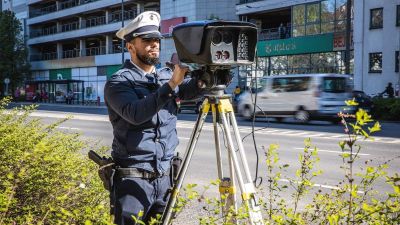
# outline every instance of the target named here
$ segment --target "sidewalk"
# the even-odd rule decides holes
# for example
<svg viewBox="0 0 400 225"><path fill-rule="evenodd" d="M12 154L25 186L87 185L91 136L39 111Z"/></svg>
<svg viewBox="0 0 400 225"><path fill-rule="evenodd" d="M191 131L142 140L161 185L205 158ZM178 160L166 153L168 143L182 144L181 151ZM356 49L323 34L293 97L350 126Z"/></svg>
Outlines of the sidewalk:
<svg viewBox="0 0 400 225"><path fill-rule="evenodd" d="M107 109L107 107L102 102L100 106L94 105L90 105L74 104L68 105L70 104L60 103L49 103L31 102L12 102L9 104L13 106L26 105L38 105L39 107L43 106L50 107L61 107L74 108L93 109Z"/></svg>

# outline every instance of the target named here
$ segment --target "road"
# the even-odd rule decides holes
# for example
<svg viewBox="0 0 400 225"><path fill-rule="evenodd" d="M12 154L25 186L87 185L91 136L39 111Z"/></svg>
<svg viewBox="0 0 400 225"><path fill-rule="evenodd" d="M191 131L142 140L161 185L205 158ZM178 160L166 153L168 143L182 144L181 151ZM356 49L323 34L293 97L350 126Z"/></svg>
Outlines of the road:
<svg viewBox="0 0 400 225"><path fill-rule="evenodd" d="M312 145L317 147L320 160L317 167L325 173L313 180L317 189L328 191L333 188L344 179L343 163L340 156L341 152L338 142L344 139L343 129L340 125L317 121L306 125L289 121L285 123L268 122L264 119L258 119L255 123L255 136L259 159L259 165L258 176L264 180L261 186L265 188L266 182L265 149L271 144L279 144L279 150L280 164L286 164L291 165L283 175L282 183L287 183L287 179L294 178L295 171L299 168L298 155L304 150L304 139L311 138ZM360 141L362 148L354 167L354 172L361 172L360 166L365 166L366 161L370 165L377 165L393 158L388 169L389 174L400 173L400 158L394 158L400 156L400 123L382 122L382 131L375 135L375 140ZM47 111L42 108L31 115L42 118L44 123L50 123L71 113L75 117L60 125L59 129L71 132L81 132L83 137L98 140L105 145L110 146L112 142L112 129L105 111L98 110L84 113ZM209 185L210 181L217 178L216 160L214 144L213 128L209 117L205 124L199 140L185 180L186 183L195 183L201 185ZM182 155L189 140L197 115L187 112L179 115L177 127L180 144L178 150ZM253 142L250 135L243 141L252 176L254 177L257 162ZM252 132L251 122L238 118L237 119L242 138ZM381 192L393 191L383 182L383 178L373 187ZM216 194L218 190L210 191L211 195Z"/></svg>

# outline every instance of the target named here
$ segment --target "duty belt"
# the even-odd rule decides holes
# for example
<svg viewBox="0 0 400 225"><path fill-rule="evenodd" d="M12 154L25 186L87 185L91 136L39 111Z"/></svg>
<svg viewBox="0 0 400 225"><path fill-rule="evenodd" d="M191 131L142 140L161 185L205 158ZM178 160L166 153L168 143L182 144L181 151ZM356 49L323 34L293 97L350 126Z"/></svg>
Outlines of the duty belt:
<svg viewBox="0 0 400 225"><path fill-rule="evenodd" d="M163 174L159 174L155 172L149 172L135 168L117 168L117 175L120 177L134 177L147 179L151 179L158 178L163 176Z"/></svg>

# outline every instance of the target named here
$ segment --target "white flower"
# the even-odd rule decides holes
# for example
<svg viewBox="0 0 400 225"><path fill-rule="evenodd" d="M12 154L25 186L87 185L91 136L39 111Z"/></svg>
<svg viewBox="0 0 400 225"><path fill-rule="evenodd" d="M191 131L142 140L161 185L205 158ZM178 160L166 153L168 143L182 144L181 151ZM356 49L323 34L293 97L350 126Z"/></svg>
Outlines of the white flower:
<svg viewBox="0 0 400 225"><path fill-rule="evenodd" d="M83 189L87 187L86 186L84 183L80 183L79 187Z"/></svg>

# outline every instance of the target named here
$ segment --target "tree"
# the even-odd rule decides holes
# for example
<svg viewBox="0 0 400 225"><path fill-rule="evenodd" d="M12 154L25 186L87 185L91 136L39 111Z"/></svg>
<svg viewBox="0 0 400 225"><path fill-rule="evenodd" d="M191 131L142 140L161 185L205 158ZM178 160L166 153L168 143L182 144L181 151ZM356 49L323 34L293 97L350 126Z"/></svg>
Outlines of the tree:
<svg viewBox="0 0 400 225"><path fill-rule="evenodd" d="M24 80L29 72L30 66L28 59L28 51L24 39L21 22L16 18L14 12L8 10L0 12L0 93L3 93L4 89L4 79L8 77L11 81L10 86L12 92L17 86L21 85Z"/></svg>

